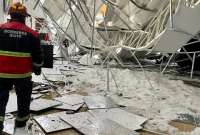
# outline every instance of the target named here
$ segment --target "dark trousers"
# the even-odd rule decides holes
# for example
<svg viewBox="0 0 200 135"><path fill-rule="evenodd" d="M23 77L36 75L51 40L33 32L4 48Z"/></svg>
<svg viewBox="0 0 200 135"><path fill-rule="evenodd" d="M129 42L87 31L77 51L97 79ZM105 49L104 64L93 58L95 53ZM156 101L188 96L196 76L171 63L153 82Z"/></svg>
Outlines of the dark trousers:
<svg viewBox="0 0 200 135"><path fill-rule="evenodd" d="M27 120L23 118L27 118L30 114L30 105L32 89L32 84L31 77L27 78L19 79L8 79L0 78L0 118L2 118L5 116L6 106L8 101L9 95L9 91L13 88L15 88L16 93L17 97L17 108L18 106L17 118ZM2 127L3 129L3 121L0 121L0 131Z"/></svg>

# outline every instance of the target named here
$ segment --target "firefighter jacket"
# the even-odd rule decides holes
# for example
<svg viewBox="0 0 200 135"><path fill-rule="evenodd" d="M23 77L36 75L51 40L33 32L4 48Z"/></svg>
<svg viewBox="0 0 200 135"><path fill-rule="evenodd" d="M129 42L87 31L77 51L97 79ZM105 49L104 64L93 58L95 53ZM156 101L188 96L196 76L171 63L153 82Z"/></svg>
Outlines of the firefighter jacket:
<svg viewBox="0 0 200 135"><path fill-rule="evenodd" d="M40 67L42 66L42 54L40 46L40 41L38 35L38 33L33 30L22 23L13 21L14 22L10 22L0 25L0 78L23 78L30 77L32 73L32 65Z"/></svg>

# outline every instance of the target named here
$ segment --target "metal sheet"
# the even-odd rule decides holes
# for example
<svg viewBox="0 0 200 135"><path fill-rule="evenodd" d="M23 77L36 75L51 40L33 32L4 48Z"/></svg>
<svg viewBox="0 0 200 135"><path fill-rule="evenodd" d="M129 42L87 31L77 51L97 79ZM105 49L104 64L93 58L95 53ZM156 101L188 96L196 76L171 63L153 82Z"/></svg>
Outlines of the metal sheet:
<svg viewBox="0 0 200 135"><path fill-rule="evenodd" d="M95 96L88 96L84 98L84 100L87 105L89 109L103 109L114 108L118 107L112 100L110 97L105 97L97 95L93 95Z"/></svg>
<svg viewBox="0 0 200 135"><path fill-rule="evenodd" d="M63 103L65 104L63 104L59 106L53 108L64 110L69 110L76 111L82 107L83 105L83 103L75 105L70 105Z"/></svg>
<svg viewBox="0 0 200 135"><path fill-rule="evenodd" d="M30 110L32 111L36 111L34 112L45 110L51 108L52 108L61 104L60 102L51 100L43 99L37 99L32 102L31 103Z"/></svg>
<svg viewBox="0 0 200 135"><path fill-rule="evenodd" d="M200 6L196 6L192 8L182 3L180 6L179 10L178 11L173 18L173 24L175 29L178 30L182 31L186 33L193 34L191 35L195 35L199 32L200 26L200 24L198 23L200 20L199 11L200 13ZM169 26L169 23L168 24Z"/></svg>
<svg viewBox="0 0 200 135"><path fill-rule="evenodd" d="M74 94L71 95L66 95L62 97L55 98L55 100L65 103L71 105L75 105L79 104L84 103L83 97L85 97L80 95Z"/></svg>
<svg viewBox="0 0 200 135"><path fill-rule="evenodd" d="M6 113L10 113L18 111L17 110L17 97L15 93L10 93L8 103L6 109Z"/></svg>
<svg viewBox="0 0 200 135"><path fill-rule="evenodd" d="M113 121L106 119L101 120L94 116L90 113L86 112L81 112L83 113L78 113L70 115L65 114L65 115L60 116L61 118L62 119L71 125L82 133L86 135L136 135L136 132L130 130L120 125Z"/></svg>
<svg viewBox="0 0 200 135"><path fill-rule="evenodd" d="M89 110L89 112L90 112L95 116L99 117L101 119L109 119L116 122L121 125L131 130L137 130L142 128L141 126L147 119L143 117L136 115L132 113L130 113L118 108L115 108L111 109L103 109L93 110Z"/></svg>
<svg viewBox="0 0 200 135"><path fill-rule="evenodd" d="M154 40L156 43L156 44L153 49L154 51L165 52L175 52L179 49L185 44L192 38L192 36L184 33L179 32L174 30L168 29L165 30L154 39Z"/></svg>
<svg viewBox="0 0 200 135"><path fill-rule="evenodd" d="M65 113L66 112L62 112L60 113L56 113L43 116L38 116L34 117L34 118L39 125L43 128L46 133L49 133L58 131L66 129L68 129L72 128L71 126L59 118L60 115L64 115Z"/></svg>

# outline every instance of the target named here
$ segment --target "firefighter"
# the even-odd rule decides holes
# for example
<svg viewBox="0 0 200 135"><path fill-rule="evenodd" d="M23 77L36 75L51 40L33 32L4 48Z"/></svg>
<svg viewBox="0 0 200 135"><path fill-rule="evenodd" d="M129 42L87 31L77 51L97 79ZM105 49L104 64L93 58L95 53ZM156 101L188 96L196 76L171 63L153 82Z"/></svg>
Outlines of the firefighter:
<svg viewBox="0 0 200 135"><path fill-rule="evenodd" d="M33 30L27 26L26 27L25 21L28 15L27 10L25 6L18 2L12 5L9 9L9 14L11 18L9 22L0 25L0 135L2 134L4 120L6 107L8 101L9 95L9 91L14 88L16 92L17 98L17 105L18 109L15 121L15 127L25 127L26 123L30 116L30 105L32 89L31 75L33 71L38 76L41 72L41 67L43 63L42 53L40 47L40 41L38 35L38 33Z"/></svg>

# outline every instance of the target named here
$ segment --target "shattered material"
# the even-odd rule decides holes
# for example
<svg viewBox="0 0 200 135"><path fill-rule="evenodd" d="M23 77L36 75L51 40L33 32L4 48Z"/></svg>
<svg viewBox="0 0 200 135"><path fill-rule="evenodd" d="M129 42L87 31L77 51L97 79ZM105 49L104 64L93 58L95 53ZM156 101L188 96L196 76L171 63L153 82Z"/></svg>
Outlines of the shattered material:
<svg viewBox="0 0 200 135"><path fill-rule="evenodd" d="M32 94L31 98L33 99L37 99L43 96L43 94Z"/></svg>
<svg viewBox="0 0 200 135"><path fill-rule="evenodd" d="M65 76L61 75L45 75L47 79L48 80L52 82L64 81L66 79Z"/></svg>
<svg viewBox="0 0 200 135"><path fill-rule="evenodd" d="M42 75L38 76L37 76L34 74L32 74L32 81L35 82L39 83L48 84L48 83Z"/></svg>
<svg viewBox="0 0 200 135"><path fill-rule="evenodd" d="M200 125L200 116L193 115L189 114L178 114L179 118L179 120L184 121L188 123L190 123L196 125Z"/></svg>
<svg viewBox="0 0 200 135"><path fill-rule="evenodd" d="M110 97L105 97L97 95L91 95L93 96L88 96L84 98L85 102L86 103L88 108L91 109L104 109L113 108L117 108L118 106L114 103Z"/></svg>
<svg viewBox="0 0 200 135"><path fill-rule="evenodd" d="M64 95L74 92L76 92L76 90L67 89L67 86L63 87L65 88L59 89L58 87L58 91L60 95Z"/></svg>
<svg viewBox="0 0 200 135"><path fill-rule="evenodd" d="M64 115L60 116L61 118L62 119L71 125L82 133L86 135L137 135L137 133L120 125L115 122L111 120L106 119L102 120L101 120L94 116L90 113L86 112L81 112L83 113L79 113L68 115Z"/></svg>
<svg viewBox="0 0 200 135"><path fill-rule="evenodd" d="M92 56L92 58L88 55L90 54L87 54L83 56L79 61L80 64L85 65L97 65L101 63L102 62L101 57L102 56L95 54L97 55Z"/></svg>
<svg viewBox="0 0 200 135"><path fill-rule="evenodd" d="M42 72L46 75L61 75L61 72L60 71L56 69L42 68Z"/></svg>
<svg viewBox="0 0 200 135"><path fill-rule="evenodd" d="M55 98L55 100L59 101L63 103L65 103L71 105L75 105L79 104L84 103L83 97L85 97L80 95L74 94L71 95L66 95L62 97Z"/></svg>
<svg viewBox="0 0 200 135"><path fill-rule="evenodd" d="M33 100L35 101L31 102L30 109L32 111L36 111L34 112L45 110L51 108L52 108L61 104L60 102L51 100L43 99L36 99L38 100Z"/></svg>
<svg viewBox="0 0 200 135"><path fill-rule="evenodd" d="M65 114L65 112L60 112L62 113L56 113L43 116L38 116L34 117L34 118L39 125L43 128L46 133L49 133L58 131L66 129L70 129L71 127L70 125L60 119L59 116Z"/></svg>
<svg viewBox="0 0 200 135"><path fill-rule="evenodd" d="M131 130L135 130L142 129L141 125L147 120L146 118L136 115L132 113L130 113L118 108L114 108L112 109L103 109L93 110L89 110L89 112L91 112L94 116L98 116L101 119L109 119L127 128Z"/></svg>
<svg viewBox="0 0 200 135"><path fill-rule="evenodd" d="M13 115L9 114L10 115L6 115L4 123L4 127L3 132L7 134L12 135L14 134L14 130L15 124L14 120Z"/></svg>
<svg viewBox="0 0 200 135"><path fill-rule="evenodd" d="M41 93L45 94L43 93L48 93L52 91L53 90L43 90L39 92Z"/></svg>

